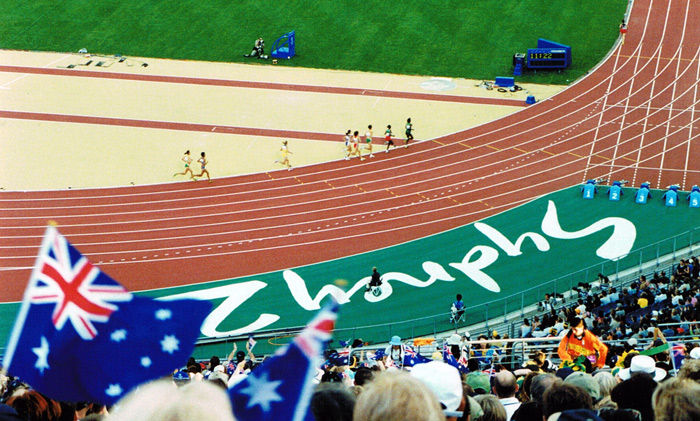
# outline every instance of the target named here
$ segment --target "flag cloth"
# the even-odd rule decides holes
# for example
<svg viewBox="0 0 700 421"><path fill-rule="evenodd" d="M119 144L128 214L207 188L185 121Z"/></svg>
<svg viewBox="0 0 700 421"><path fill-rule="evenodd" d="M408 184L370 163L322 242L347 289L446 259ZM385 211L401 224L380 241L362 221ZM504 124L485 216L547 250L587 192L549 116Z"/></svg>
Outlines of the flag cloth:
<svg viewBox="0 0 700 421"><path fill-rule="evenodd" d="M202 322L211 309L211 304L205 301L187 300L161 302L135 296L92 264L59 233L55 227L48 226L16 320L10 338L3 363L8 372L20 378L37 390L56 400L71 401L87 401L110 405L114 403L136 385L171 373L183 364L192 352Z"/></svg>
<svg viewBox="0 0 700 421"><path fill-rule="evenodd" d="M467 359L463 356L460 357L459 360L455 358L451 351L450 347L445 343L443 346L443 358L444 362L458 369L462 373L468 373L469 371L467 367Z"/></svg>
<svg viewBox="0 0 700 421"><path fill-rule="evenodd" d="M331 365L338 366L350 365L349 362L350 353L351 349L350 348L346 348L337 351L337 352L332 353L328 356L327 363Z"/></svg>
<svg viewBox="0 0 700 421"><path fill-rule="evenodd" d="M404 356L403 363L404 367L412 367L418 364L426 363L433 361L417 352L412 348L407 345L404 350Z"/></svg>
<svg viewBox="0 0 700 421"><path fill-rule="evenodd" d="M685 345L682 343L674 343L671 349L671 354L673 367L677 370L681 368L682 365L685 358Z"/></svg>
<svg viewBox="0 0 700 421"><path fill-rule="evenodd" d="M330 340L337 316L338 304L323 309L290 344L282 348L232 388L229 391L235 417L239 420L300 420L313 419L308 409L315 386L316 367L322 362L322 351L326 343Z"/></svg>

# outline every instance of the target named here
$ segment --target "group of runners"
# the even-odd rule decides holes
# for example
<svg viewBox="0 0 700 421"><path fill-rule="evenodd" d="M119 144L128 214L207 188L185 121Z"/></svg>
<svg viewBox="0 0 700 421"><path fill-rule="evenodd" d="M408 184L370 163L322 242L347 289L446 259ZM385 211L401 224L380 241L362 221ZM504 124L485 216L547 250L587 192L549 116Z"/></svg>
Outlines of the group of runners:
<svg viewBox="0 0 700 421"><path fill-rule="evenodd" d="M374 157L372 144L373 136L373 129L372 125L368 125L367 131L364 138L365 148L361 147L362 140L361 139L358 131L351 132L351 130L347 130L344 138L345 144L345 161L355 156L359 157L362 162L365 159L362 155L362 150L368 150L370 159ZM393 140L394 136L392 130L391 125L387 125L385 132L385 139L384 143L386 147L385 153L388 153L391 146L397 147L396 146ZM413 125L410 118L408 117L405 128L405 134L404 147L408 148L409 141L413 139Z"/></svg>
<svg viewBox="0 0 700 421"><path fill-rule="evenodd" d="M366 147L362 148L359 144L363 143L357 130L351 136L351 130L347 130L345 137L345 159L348 160L354 156L358 156L362 162L365 158L361 155L363 149L369 150L369 158L374 157L372 148L373 130L372 125L368 125L364 140ZM173 176L189 174L191 179L195 181L200 177L205 175L210 183L212 181L206 167L208 163L205 152L201 152L201 157L197 160L201 165L201 170L200 174L195 175L191 168L193 161L189 150L187 150L181 160L185 163L185 170L180 173L175 173ZM289 160L289 155L293 153L288 149L288 143L285 139L280 150L281 157L273 162L278 163L286 166L288 170L293 170ZM405 128L404 148L408 148L409 141L413 139L413 125L410 118L408 117ZM385 136L386 153L388 153L391 146L397 147L393 140L394 136L392 130L391 125L387 125Z"/></svg>
<svg viewBox="0 0 700 421"><path fill-rule="evenodd" d="M181 160L185 163L185 168L184 172L180 173L176 173L172 176L174 177L178 175L186 175L189 173L190 177L193 181L197 181L197 178L205 175L210 183L212 181L210 177L209 173L206 167L208 163L205 152L201 152L201 157L197 160L201 165L201 170L200 174L194 175L191 167L193 160L190 154L190 150L187 150Z"/></svg>

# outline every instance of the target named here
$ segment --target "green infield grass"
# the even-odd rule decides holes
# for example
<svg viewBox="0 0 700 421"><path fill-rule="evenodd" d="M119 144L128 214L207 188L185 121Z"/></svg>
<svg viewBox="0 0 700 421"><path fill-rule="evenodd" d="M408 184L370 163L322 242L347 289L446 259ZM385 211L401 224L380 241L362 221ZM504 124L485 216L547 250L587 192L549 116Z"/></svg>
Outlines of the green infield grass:
<svg viewBox="0 0 700 421"><path fill-rule="evenodd" d="M584 75L606 55L618 37L618 25L626 10L627 0L501 0L402 0L393 2L346 0L333 1L271 0L197 0L5 0L0 3L0 49L76 52L82 48L98 54L200 60L206 61L272 63L243 57L251 48L256 37L264 37L268 53L275 39L292 30L296 31L297 56L290 60L280 60L278 65L492 80L497 76L512 75L512 54L536 47L538 37L572 46L573 65L564 71L527 71L515 81L566 85Z"/></svg>

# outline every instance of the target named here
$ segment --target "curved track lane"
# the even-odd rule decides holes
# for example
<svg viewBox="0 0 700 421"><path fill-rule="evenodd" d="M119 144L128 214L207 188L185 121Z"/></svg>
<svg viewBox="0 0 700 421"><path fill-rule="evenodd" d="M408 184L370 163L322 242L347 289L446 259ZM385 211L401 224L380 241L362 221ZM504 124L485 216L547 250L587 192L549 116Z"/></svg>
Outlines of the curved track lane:
<svg viewBox="0 0 700 421"><path fill-rule="evenodd" d="M183 183L142 187L49 192L0 192L0 272L4 285L3 301L20 300L47 220L56 220L65 235L97 264L132 291L226 279L306 265L386 247L452 229L504 211L548 193L598 177L629 180L635 185L649 180L655 188L678 182L684 191L700 181L700 161L696 151L700 130L697 82L700 78L700 9L689 0L636 0L630 14L628 38L598 68L563 92L504 119L450 135L376 155L361 164L356 160L335 162L297 169L221 179L211 183ZM175 280L172 273L181 273L183 266L199 268Z"/></svg>

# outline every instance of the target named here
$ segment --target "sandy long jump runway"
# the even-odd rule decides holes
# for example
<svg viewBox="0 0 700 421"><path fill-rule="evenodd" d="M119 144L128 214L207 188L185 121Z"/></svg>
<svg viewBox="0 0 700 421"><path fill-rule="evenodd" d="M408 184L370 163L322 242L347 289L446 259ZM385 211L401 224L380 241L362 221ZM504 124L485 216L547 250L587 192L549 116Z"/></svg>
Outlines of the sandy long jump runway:
<svg viewBox="0 0 700 421"><path fill-rule="evenodd" d="M471 127L465 103L351 94L284 91L280 115L271 120L259 115L270 105L270 89L219 86L187 85L176 96L171 83L125 80L118 78L83 78L34 73L27 77L13 72L0 73L0 86L9 86L14 107L0 106L2 111L45 116L35 119L4 115L0 122L14 137L26 132L65 137L66 127L74 127L84 149L105 136L111 153L123 157L113 169L86 151L85 160L114 172L124 171L125 162L137 162L139 169L130 175L174 172L183 149L207 149L213 173L241 165L240 158L248 148L263 162L272 162L280 137L243 138L236 150L227 150L240 127L314 134L298 136L315 139L312 147L293 149L292 161L301 165L308 156L326 162L286 171L271 171L218 179L211 183L174 183L120 188L0 193L0 272L7 286L5 300L18 300L23 289L47 220L57 220L62 232L97 264L132 290L226 279L311 264L402 243L464 225L593 177L652 182L655 188L678 182L685 191L700 180L700 161L696 153L699 129L697 81L700 77L700 11L688 1L635 0L630 16L628 38L596 70L564 91L531 107L505 111L506 119ZM339 161L339 143L324 139L352 127L361 130L372 120L378 138L389 121L399 136L406 116L415 117L417 139L432 139L364 161ZM317 86L370 89L374 91L420 92L420 80L387 75L371 82L362 74L359 81L348 77L314 80ZM233 134L191 130L87 123L49 116L107 117L127 121L149 121L233 128ZM61 101L62 95L50 91L56 77L74 93L105 91L81 101ZM60 162L68 162L59 148L44 140L31 146ZM44 83L46 105L22 96L21 91ZM175 99L186 98L204 113L184 116ZM170 277L184 265L202 268L183 280ZM275 68L288 84L305 84L287 69ZM223 100L248 91L248 99L221 108ZM246 78L274 83L279 74ZM65 173L51 175L58 178L86 170L67 168ZM151 273L148 286L140 283L139 273ZM153 138L162 140L154 151L146 149ZM79 58L68 55L57 64L64 65Z"/></svg>

